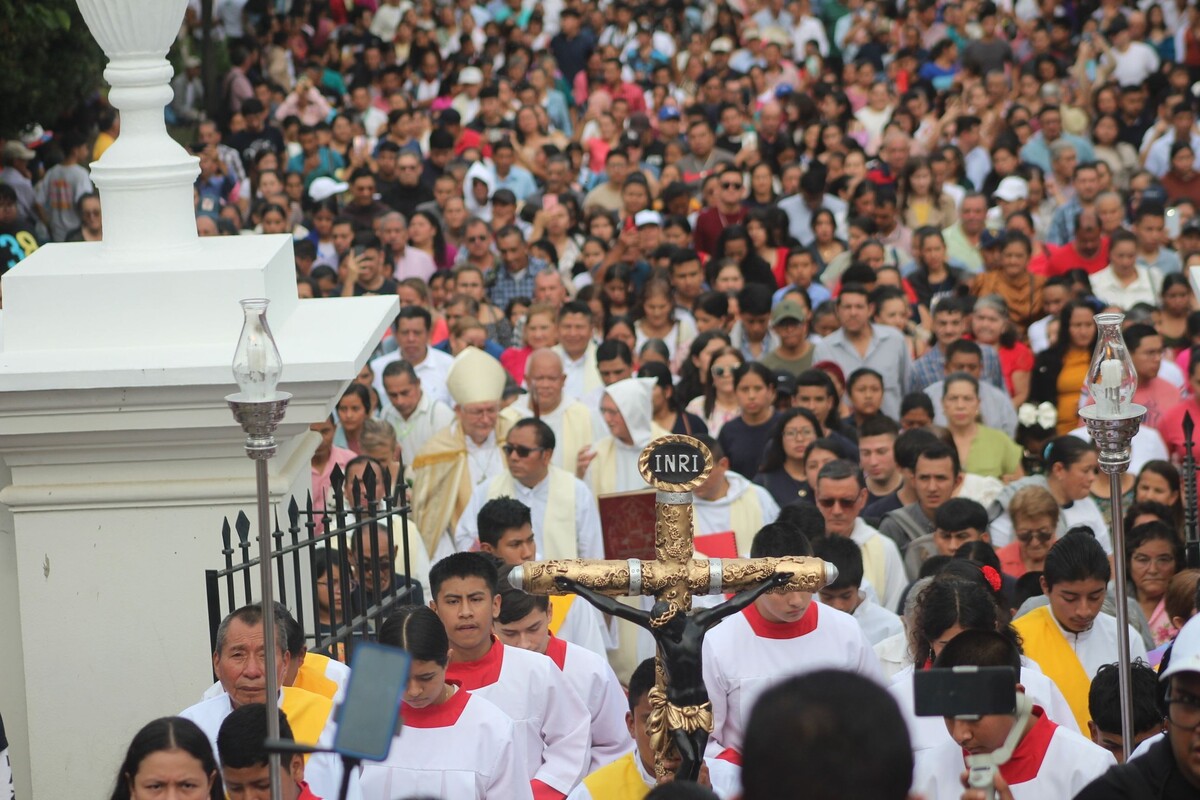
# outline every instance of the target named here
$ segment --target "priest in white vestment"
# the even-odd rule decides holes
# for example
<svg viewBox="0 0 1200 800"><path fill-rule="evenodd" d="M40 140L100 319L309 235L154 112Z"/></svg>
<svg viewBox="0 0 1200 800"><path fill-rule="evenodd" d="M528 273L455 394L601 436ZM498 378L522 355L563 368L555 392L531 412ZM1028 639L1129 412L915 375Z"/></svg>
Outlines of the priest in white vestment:
<svg viewBox="0 0 1200 800"><path fill-rule="evenodd" d="M408 362L401 360L389 364L385 367L382 378L387 402L381 402L380 418L393 426L405 462L411 462L424 446L437 432L451 424L455 420L454 413L448 405L423 389L419 375Z"/></svg>
<svg viewBox="0 0 1200 800"><path fill-rule="evenodd" d="M519 398L503 412L510 419L533 418L541 419L552 429L556 441L552 461L554 466L574 474L580 451L593 440L592 414L584 404L565 396L564 389L566 378L561 357L551 349L539 349L530 354L526 362L525 380L529 393Z"/></svg>

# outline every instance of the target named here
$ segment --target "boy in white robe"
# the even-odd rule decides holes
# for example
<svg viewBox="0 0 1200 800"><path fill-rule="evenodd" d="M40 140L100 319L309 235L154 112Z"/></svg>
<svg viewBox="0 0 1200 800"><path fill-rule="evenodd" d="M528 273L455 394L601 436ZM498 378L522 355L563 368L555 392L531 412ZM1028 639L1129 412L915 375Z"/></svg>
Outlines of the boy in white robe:
<svg viewBox="0 0 1200 800"><path fill-rule="evenodd" d="M858 624L846 613L812 603L812 593L765 594L741 612L730 617L708 633L703 644L703 672L713 708L714 726L707 752L717 755L726 750L740 751L751 707L761 692L787 677L829 667L860 673L882 684L882 675L877 658ZM751 557L812 556L812 547L802 532L782 522L764 527L755 537Z"/></svg>
<svg viewBox="0 0 1200 800"><path fill-rule="evenodd" d="M514 566L536 559L536 542L531 519L531 508L508 496L487 501L476 516L480 550L494 556L507 565ZM554 596L550 600L550 617L548 629L554 636L584 648L603 657L607 657L607 648L615 639L615 627L607 626L599 611L586 602L577 602L574 594Z"/></svg>
<svg viewBox="0 0 1200 800"><path fill-rule="evenodd" d="M818 597L822 604L849 614L858 622L871 645L875 645L889 637L904 632L904 624L898 615L878 605L862 591L863 567L861 550L854 542L842 537L825 537L812 543L815 556L834 564L838 571L837 579L819 590Z"/></svg>
<svg viewBox="0 0 1200 800"><path fill-rule="evenodd" d="M444 625L451 644L451 660L446 679L460 684L461 688L488 699L512 718L525 742L527 770L535 800L560 800L576 786L587 766L591 717L586 707L549 658L498 642L492 633L494 619L500 608L497 571L489 557L479 553L455 553L434 564L430 574L431 606Z"/></svg>
<svg viewBox="0 0 1200 800"><path fill-rule="evenodd" d="M1116 763L1112 754L1083 737L1052 722L1041 707L1035 706L1011 758L998 769L997 788L1006 785L1014 800L1040 800L1070 798ZM966 770L965 756L992 753L1002 746L1017 720L1014 714L997 714L971 718L946 717L945 724L954 740L917 753L912 792L928 800L959 800L963 794L962 776ZM998 632L973 630L961 633L945 646L935 662L935 668L1007 666L1020 673L1020 655L1017 646ZM1023 692L1023 687L1017 683L1017 691Z"/></svg>
<svg viewBox="0 0 1200 800"><path fill-rule="evenodd" d="M588 772L599 769L633 750L633 741L626 727L623 711L625 699L624 692L615 674L605 658L550 633L550 597L529 594L508 584L509 567L500 571L501 606L493 627L496 636L503 644L549 656L587 707L591 716L591 748Z"/></svg>

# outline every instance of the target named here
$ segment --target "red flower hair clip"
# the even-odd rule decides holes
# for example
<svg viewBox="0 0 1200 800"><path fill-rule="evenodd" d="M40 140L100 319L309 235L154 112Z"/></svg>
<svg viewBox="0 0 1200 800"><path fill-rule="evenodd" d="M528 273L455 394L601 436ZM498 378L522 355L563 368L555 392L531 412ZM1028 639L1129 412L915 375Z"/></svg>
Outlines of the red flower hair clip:
<svg viewBox="0 0 1200 800"><path fill-rule="evenodd" d="M994 592L1000 590L1002 585L1002 580L1000 575L995 569L985 564L981 569L986 581Z"/></svg>

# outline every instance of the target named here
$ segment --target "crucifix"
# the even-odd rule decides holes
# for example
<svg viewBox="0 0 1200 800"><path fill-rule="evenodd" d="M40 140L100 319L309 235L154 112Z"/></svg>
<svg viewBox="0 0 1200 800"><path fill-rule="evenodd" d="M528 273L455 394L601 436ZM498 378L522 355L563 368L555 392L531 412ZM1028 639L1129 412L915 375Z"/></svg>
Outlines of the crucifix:
<svg viewBox="0 0 1200 800"><path fill-rule="evenodd" d="M657 641L657 684L650 696L652 711L648 725L656 755L656 774L661 779L665 773L664 762L674 747L681 761L675 778L696 781L713 721L702 671L701 648L705 632L726 617L741 610L765 592L815 591L837 579L834 565L812 557L712 559L694 558L692 492L706 481L713 467L712 453L700 441L684 435L668 435L651 442L640 455L639 469L644 480L656 489L655 560L561 560L526 563L511 570L511 584L530 593L549 595L575 593L603 611L648 629ZM692 612L692 595L737 593L721 605ZM618 596L654 596L656 601L649 612L615 601Z"/></svg>

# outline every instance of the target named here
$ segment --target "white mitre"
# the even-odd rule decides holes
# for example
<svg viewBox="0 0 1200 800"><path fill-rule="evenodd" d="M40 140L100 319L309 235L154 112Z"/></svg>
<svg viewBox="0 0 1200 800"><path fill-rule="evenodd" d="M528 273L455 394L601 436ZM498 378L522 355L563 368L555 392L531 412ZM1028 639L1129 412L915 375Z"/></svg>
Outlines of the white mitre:
<svg viewBox="0 0 1200 800"><path fill-rule="evenodd" d="M447 389L457 406L500 401L506 384L507 372L497 359L472 346L468 346L455 357L447 376Z"/></svg>

